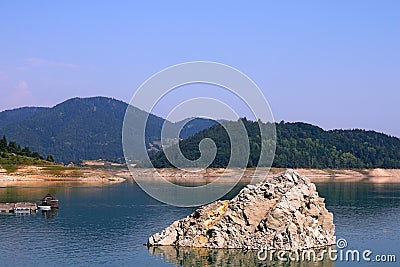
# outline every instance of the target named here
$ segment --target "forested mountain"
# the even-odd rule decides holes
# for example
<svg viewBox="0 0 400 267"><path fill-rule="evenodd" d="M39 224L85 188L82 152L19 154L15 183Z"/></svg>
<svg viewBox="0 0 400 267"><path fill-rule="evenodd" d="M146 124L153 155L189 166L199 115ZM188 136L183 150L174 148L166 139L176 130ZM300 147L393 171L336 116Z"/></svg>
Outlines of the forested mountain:
<svg viewBox="0 0 400 267"><path fill-rule="evenodd" d="M78 161L82 159L104 159L116 161L123 159L122 144L122 127L125 114L128 104L118 100L104 97L94 97L90 98L73 98L51 108L23 108L0 112L0 136L5 135L11 139L42 154L53 154L56 161ZM150 145L153 141L160 141L161 129L164 123L171 129L182 126L183 122L179 122L175 124L136 108L132 107L131 111L134 112L134 119L140 121L148 116L146 131L146 144ZM192 135L214 123L203 119L195 119L186 124L182 131L186 137ZM134 120L133 127L137 127Z"/></svg>
<svg viewBox="0 0 400 267"><path fill-rule="evenodd" d="M273 163L273 167L314 168L400 168L400 139L372 131L358 130L337 130L325 131L319 127L304 123L286 123L282 122L276 124L276 153ZM227 134L221 125L216 125L208 129L202 131L179 143L182 153L189 159L194 160L200 157L198 145L203 138L212 138L217 145L217 155L210 167L224 167L228 164L230 155L230 143ZM250 156L247 167L253 167L257 165L261 142L267 144L272 140L261 140L259 135L258 124L254 122L243 120L248 133L250 145ZM150 158L154 167L173 167L166 159L164 152L159 152ZM265 165L265 162L260 162L260 165ZM269 127L267 123L262 127Z"/></svg>
<svg viewBox="0 0 400 267"><path fill-rule="evenodd" d="M190 118L175 123L175 127L182 128L182 129L179 134L180 139L187 139L187 138L192 136L197 133L201 130L209 128L214 125L218 124L218 122L214 120L201 118Z"/></svg>
<svg viewBox="0 0 400 267"><path fill-rule="evenodd" d="M279 167L287 166L317 168L400 168L400 139L395 137L373 131L369 131L357 129L351 130L333 130L327 131L315 126L303 123L281 123L276 126L277 132L277 149L274 162L274 166Z"/></svg>
<svg viewBox="0 0 400 267"><path fill-rule="evenodd" d="M78 161L82 159L103 159L115 161L123 161L122 142L122 131L123 121L128 104L118 100L102 97L76 98L68 100L51 108L24 108L0 112L0 136L4 135L25 147L29 146L31 150L43 155L54 155L55 161ZM372 131L356 130L339 130L325 131L319 127L303 123L282 123L275 123L277 136L276 151L273 166L278 167L332 168L400 168L400 139ZM201 140L208 137L214 140L217 146L217 156L211 167L223 167L228 164L230 155L230 141L223 127L215 121L207 119L195 118L173 123L156 116L149 114L146 130L146 142L155 167L171 167L163 152L156 152L161 149L159 141L163 124L167 127L166 136L171 144L177 141L173 132L177 133L181 127L180 138L184 139L179 144L185 156L190 159L197 159L200 155L198 145ZM275 146L271 140L261 140L257 123L242 119L249 134L250 152L249 167L256 166L262 142L266 143L267 154L271 155L271 149ZM147 117L148 113L133 107L134 120L140 121ZM223 121L234 127L236 122ZM266 129L270 128L273 124L263 124ZM243 147L235 148L240 153L244 151ZM136 124L132 122L132 128L136 128ZM133 160L142 160L139 156ZM265 165L265 161L260 164Z"/></svg>
<svg viewBox="0 0 400 267"><path fill-rule="evenodd" d="M18 122L33 116L43 111L48 109L49 108L39 107L24 107L22 108L15 109L11 110L7 110L2 112L0 112L0 127L3 127L10 124Z"/></svg>
<svg viewBox="0 0 400 267"><path fill-rule="evenodd" d="M87 99L75 98L66 101L52 108L45 110L26 119L5 126L0 128L0 134L5 134L10 138L24 145L28 145L34 150L44 154L54 154L56 161L70 161L82 159L105 158L118 158L122 157L121 149L121 134L122 122L126 106L123 102L110 99L100 98L91 98Z"/></svg>

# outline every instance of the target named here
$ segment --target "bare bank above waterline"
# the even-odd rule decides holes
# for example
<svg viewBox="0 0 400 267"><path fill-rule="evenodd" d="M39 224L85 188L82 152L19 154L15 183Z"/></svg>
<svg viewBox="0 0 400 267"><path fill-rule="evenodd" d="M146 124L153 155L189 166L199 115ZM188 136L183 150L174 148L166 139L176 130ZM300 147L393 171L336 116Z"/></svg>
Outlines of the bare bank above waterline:
<svg viewBox="0 0 400 267"><path fill-rule="evenodd" d="M235 182L237 175L241 174L244 170L236 169L210 168L193 172L186 172L182 170L169 168L158 169L142 168L133 168L131 173L124 169L114 170L86 168L71 168L59 169L46 166L18 166L18 169L11 173L0 166L0 187L19 186L29 186L33 187L57 185L58 186L80 185L85 186L96 186L120 183L128 179L141 177L149 181L157 181L155 171L160 174L167 180L174 183L183 183L204 184L212 182L219 178L218 182ZM400 169L371 169L349 170L313 169L296 169L297 172L308 177L312 182L359 182L382 183L400 183ZM268 177L278 174L285 170L280 168L273 168L269 170L265 168L261 168L258 177L261 177L268 173ZM254 175L254 169L248 169L244 171L241 182L250 182Z"/></svg>
<svg viewBox="0 0 400 267"><path fill-rule="evenodd" d="M242 175L241 182L250 182L255 175L254 169L248 169L244 170L238 169L209 168L204 170L199 170L193 169L193 172L188 172L180 169L164 168L159 169L141 168L132 168L132 175L134 178L143 177L143 179L155 180L159 173L164 179L165 179L171 182L178 183L209 183L218 179L218 182L231 182L235 180L238 175ZM350 170L314 169L295 169L299 174L306 176L313 182L333 182L337 181L344 182L360 182L383 183L400 183L400 169L368 169ZM266 168L260 168L256 175L259 178L265 178L265 174L269 173L267 177L271 177L284 171L286 169L280 168L272 168L269 170ZM124 175L127 179L130 175Z"/></svg>
<svg viewBox="0 0 400 267"><path fill-rule="evenodd" d="M70 184L87 186L88 185L95 186L119 183L125 181L125 179L104 171L90 168L65 168L57 165L53 166L18 166L12 172L8 171L0 166L0 187L19 186L33 186L66 185L70 185Z"/></svg>

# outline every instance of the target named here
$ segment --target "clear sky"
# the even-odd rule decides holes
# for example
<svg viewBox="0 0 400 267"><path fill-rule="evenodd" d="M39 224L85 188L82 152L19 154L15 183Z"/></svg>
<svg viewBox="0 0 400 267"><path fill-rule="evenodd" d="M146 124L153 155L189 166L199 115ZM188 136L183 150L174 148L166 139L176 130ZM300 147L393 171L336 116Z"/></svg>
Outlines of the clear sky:
<svg viewBox="0 0 400 267"><path fill-rule="evenodd" d="M206 60L224 63L239 69L253 79L261 88L270 104L276 120L311 122L326 129L337 128L365 128L400 136L399 116L400 80L400 1L240 1L0 1L0 111L23 106L52 106L69 98L103 95L129 101L137 87L151 75L170 65L195 60Z"/></svg>

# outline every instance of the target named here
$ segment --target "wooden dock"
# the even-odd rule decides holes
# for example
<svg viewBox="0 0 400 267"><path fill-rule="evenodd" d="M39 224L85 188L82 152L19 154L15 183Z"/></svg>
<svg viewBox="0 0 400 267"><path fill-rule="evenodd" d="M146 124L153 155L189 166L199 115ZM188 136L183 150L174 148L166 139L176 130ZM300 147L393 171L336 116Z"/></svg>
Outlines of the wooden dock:
<svg viewBox="0 0 400 267"><path fill-rule="evenodd" d="M0 213L10 213L14 212L15 203L0 203Z"/></svg>
<svg viewBox="0 0 400 267"><path fill-rule="evenodd" d="M0 203L0 213L16 213L23 212L36 213L38 209L38 207L36 203L26 202L19 202L15 203Z"/></svg>
<svg viewBox="0 0 400 267"><path fill-rule="evenodd" d="M18 202L14 203L6 202L8 203L0 202L0 213L8 213L25 214L36 213L40 207L42 211L46 210L57 209L59 208L59 201L50 194L48 194L42 199L41 206L35 203L29 202Z"/></svg>

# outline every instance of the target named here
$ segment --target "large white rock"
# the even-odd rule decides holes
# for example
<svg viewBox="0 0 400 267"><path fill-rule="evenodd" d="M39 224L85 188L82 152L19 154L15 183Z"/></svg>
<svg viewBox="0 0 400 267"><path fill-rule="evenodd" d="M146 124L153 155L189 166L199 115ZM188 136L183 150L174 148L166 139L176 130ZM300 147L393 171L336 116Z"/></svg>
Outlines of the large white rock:
<svg viewBox="0 0 400 267"><path fill-rule="evenodd" d="M281 175L268 179L264 182L255 186L250 185L244 188L230 201L217 201L200 208L187 217L175 222L161 232L150 237L147 243L148 246L160 246L167 245L187 247L222 248L252 249L299 250L322 247L335 244L333 216L325 207L324 199L319 196L315 186L307 177L301 176L293 170L288 170Z"/></svg>

